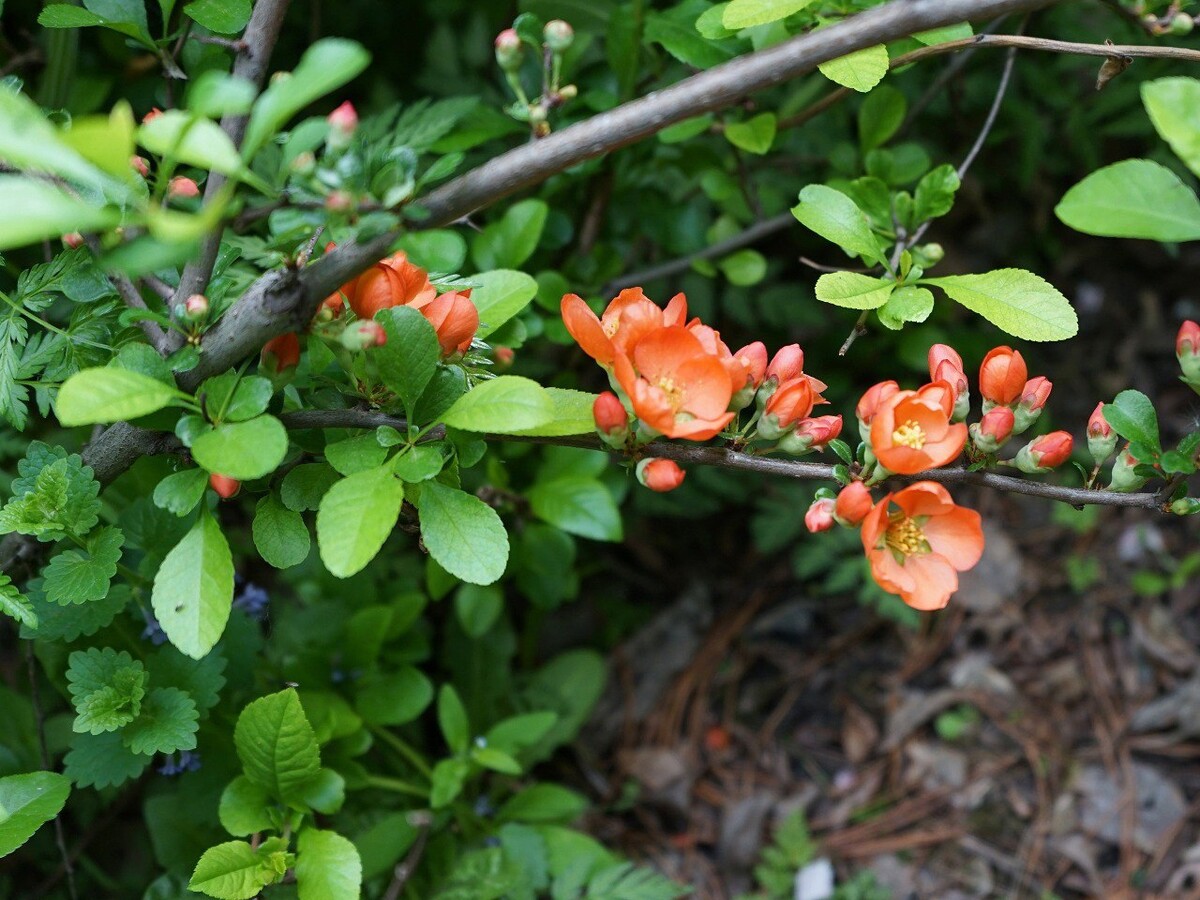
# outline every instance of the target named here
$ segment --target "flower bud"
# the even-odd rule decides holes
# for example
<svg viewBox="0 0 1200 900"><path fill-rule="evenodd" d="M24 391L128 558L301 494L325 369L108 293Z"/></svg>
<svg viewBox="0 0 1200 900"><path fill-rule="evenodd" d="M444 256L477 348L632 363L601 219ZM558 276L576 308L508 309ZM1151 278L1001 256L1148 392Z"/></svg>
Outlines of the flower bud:
<svg viewBox="0 0 1200 900"><path fill-rule="evenodd" d="M1009 405L1019 398L1027 379L1027 368L1020 353L1006 346L1000 346L989 352L982 363L980 371L980 391L985 400L992 405Z"/></svg>
<svg viewBox="0 0 1200 900"><path fill-rule="evenodd" d="M1021 398L1017 407L1013 432L1017 434L1022 433L1038 420L1052 390L1052 383L1043 376L1038 376L1027 381L1021 393Z"/></svg>
<svg viewBox="0 0 1200 900"><path fill-rule="evenodd" d="M862 481L853 481L839 492L836 500L834 514L838 522L844 525L854 527L859 525L873 507L873 503L869 490Z"/></svg>
<svg viewBox="0 0 1200 900"><path fill-rule="evenodd" d="M913 248L914 257L923 268L934 265L939 262L944 258L945 252L943 247L940 243L930 242Z"/></svg>
<svg viewBox="0 0 1200 900"><path fill-rule="evenodd" d="M1194 515L1200 512L1200 498L1183 497L1170 504L1169 509L1173 514L1181 516Z"/></svg>
<svg viewBox="0 0 1200 900"><path fill-rule="evenodd" d="M929 348L927 359L931 381L938 380L937 370L942 363L948 361L953 363L954 367L960 371L964 369L962 358L954 349L945 344L935 343Z"/></svg>
<svg viewBox="0 0 1200 900"><path fill-rule="evenodd" d="M793 428L794 424L805 418L811 413L815 400L809 380L801 375L782 384L766 401L763 414L757 425L758 435L766 440L778 440Z"/></svg>
<svg viewBox="0 0 1200 900"><path fill-rule="evenodd" d="M1184 380L1190 383L1200 382L1200 326L1194 321L1188 320L1183 323L1178 332L1176 342L1176 355L1183 374Z"/></svg>
<svg viewBox="0 0 1200 900"><path fill-rule="evenodd" d="M168 196L172 198L181 199L185 199L198 197L200 193L199 187L193 179L182 176L177 176L170 179L168 186Z"/></svg>
<svg viewBox="0 0 1200 900"><path fill-rule="evenodd" d="M70 249L76 249L84 244L84 239L81 233L77 232L72 232L61 235L61 240L64 246Z"/></svg>
<svg viewBox="0 0 1200 900"><path fill-rule="evenodd" d="M1140 489L1149 480L1144 476L1139 474L1134 470L1139 464L1130 451L1128 443L1115 459L1110 477L1109 489L1118 492L1131 492Z"/></svg>
<svg viewBox="0 0 1200 900"><path fill-rule="evenodd" d="M970 397L968 380L962 368L958 366L950 359L942 359L931 371L931 381L935 382L940 381L950 385L954 399L954 404L951 415L951 421L956 423L965 420L970 412Z"/></svg>
<svg viewBox="0 0 1200 900"><path fill-rule="evenodd" d="M756 388L763 383L768 365L768 357L765 345L760 340L738 349L734 354L734 358L742 365L746 373L746 386Z"/></svg>
<svg viewBox="0 0 1200 900"><path fill-rule="evenodd" d="M387 338L383 327L377 322L373 320L359 320L350 324L343 332L340 339L343 346L347 349L353 351L362 351L371 347L382 346L386 343Z"/></svg>
<svg viewBox="0 0 1200 900"><path fill-rule="evenodd" d="M294 333L285 333L267 342L262 349L260 356L260 365L268 372L275 375L282 374L297 366L300 359L300 345L298 335Z"/></svg>
<svg viewBox="0 0 1200 900"><path fill-rule="evenodd" d="M1036 438L1020 450L1014 461L1018 468L1027 473L1034 474L1048 471L1060 465L1070 457L1073 445L1073 440L1070 434L1064 431L1056 431Z"/></svg>
<svg viewBox="0 0 1200 900"><path fill-rule="evenodd" d="M191 322L199 322L207 318L210 308L209 302L206 296L202 294L193 294L186 299L184 303L184 318Z"/></svg>
<svg viewBox="0 0 1200 900"><path fill-rule="evenodd" d="M629 413L614 392L606 391L598 395L593 405L594 421L602 439L611 446L624 446L629 434Z"/></svg>
<svg viewBox="0 0 1200 900"><path fill-rule="evenodd" d="M796 378L802 374L804 362L804 353L798 344L791 344L781 348L774 356L766 369L765 375L766 379L773 379L778 383L786 382Z"/></svg>
<svg viewBox="0 0 1200 900"><path fill-rule="evenodd" d="M142 119L142 124L147 124L163 114L162 110L156 107L154 107L144 115Z"/></svg>
<svg viewBox="0 0 1200 900"><path fill-rule="evenodd" d="M556 53L565 52L572 44L574 37L574 31L570 24L560 19L555 19L546 23L543 32L543 40L550 50Z"/></svg>
<svg viewBox="0 0 1200 900"><path fill-rule="evenodd" d="M498 368L503 369L507 369L512 366L515 358L515 353L511 347L501 345L493 346L493 354L495 362Z"/></svg>
<svg viewBox="0 0 1200 900"><path fill-rule="evenodd" d="M1088 450L1097 466L1103 464L1114 451L1118 440L1117 436L1105 419L1103 411L1104 404L1099 402L1089 419L1087 427Z"/></svg>
<svg viewBox="0 0 1200 900"><path fill-rule="evenodd" d="M520 66L523 53L522 42L515 29L509 28L500 32L495 39L494 44L496 61L500 68L507 72L515 72Z"/></svg>
<svg viewBox="0 0 1200 900"><path fill-rule="evenodd" d="M836 439L841 433L843 423L841 415L826 415L802 420L796 427L794 434L799 437L806 437L811 439L811 447L818 450L824 450L832 440Z"/></svg>
<svg viewBox="0 0 1200 900"><path fill-rule="evenodd" d="M149 168L148 161L144 158L137 155L130 156L130 165L138 174L144 178L149 175Z"/></svg>
<svg viewBox="0 0 1200 900"><path fill-rule="evenodd" d="M327 144L331 149L338 150L344 149L349 145L358 125L358 117L353 104L349 101L345 101L330 113L327 117L327 122L330 128Z"/></svg>
<svg viewBox="0 0 1200 900"><path fill-rule="evenodd" d="M354 205L353 197L346 191L335 189L326 196L324 201L324 205L327 211L335 213L341 213L350 211Z"/></svg>
<svg viewBox="0 0 1200 900"><path fill-rule="evenodd" d="M1185 36L1191 33L1194 27L1195 23L1191 16L1182 12L1176 12L1173 17L1168 28L1168 33L1173 36Z"/></svg>
<svg viewBox="0 0 1200 900"><path fill-rule="evenodd" d="M290 164L290 168L293 173L300 176L306 176L311 174L315 171L316 165L316 158L313 152L309 151L304 151L295 155Z"/></svg>
<svg viewBox="0 0 1200 900"><path fill-rule="evenodd" d="M1008 439L1014 431L1014 413L1009 407L999 406L988 411L979 422L971 425L969 431L972 442L977 449L985 453L995 453Z"/></svg>
<svg viewBox="0 0 1200 900"><path fill-rule="evenodd" d="M209 484L222 500L233 498L240 490L241 485L239 481L224 475L214 473L210 475Z"/></svg>
<svg viewBox="0 0 1200 900"><path fill-rule="evenodd" d="M656 492L668 492L677 488L683 483L686 474L673 460L662 458L646 458L637 463L636 474L639 482L644 486Z"/></svg>
<svg viewBox="0 0 1200 900"><path fill-rule="evenodd" d="M804 521L807 529L810 533L818 533L831 529L835 523L834 513L835 501L830 498L822 498L814 501L805 513Z"/></svg>
<svg viewBox="0 0 1200 900"><path fill-rule="evenodd" d="M899 391L899 385L894 381L885 381L874 385L866 391L858 403L856 409L856 414L859 425L860 435L863 441L870 445L870 425L880 405Z"/></svg>

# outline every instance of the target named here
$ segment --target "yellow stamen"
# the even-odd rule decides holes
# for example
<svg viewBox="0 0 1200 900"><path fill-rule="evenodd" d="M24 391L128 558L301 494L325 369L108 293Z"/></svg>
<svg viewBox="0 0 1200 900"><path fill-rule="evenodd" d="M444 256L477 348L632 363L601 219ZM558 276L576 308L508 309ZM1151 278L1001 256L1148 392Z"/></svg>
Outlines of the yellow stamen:
<svg viewBox="0 0 1200 900"><path fill-rule="evenodd" d="M930 547L921 528L915 519L901 515L894 516L889 523L886 533L885 540L888 547L898 554L905 557L930 552Z"/></svg>
<svg viewBox="0 0 1200 900"><path fill-rule="evenodd" d="M922 449L927 440L925 432L915 420L909 419L894 430L892 437L893 443L899 445L918 450Z"/></svg>
<svg viewBox="0 0 1200 900"><path fill-rule="evenodd" d="M684 392L680 386L676 385L674 379L669 376L664 376L659 379L657 386L668 396L668 401L673 408L677 408L682 404Z"/></svg>

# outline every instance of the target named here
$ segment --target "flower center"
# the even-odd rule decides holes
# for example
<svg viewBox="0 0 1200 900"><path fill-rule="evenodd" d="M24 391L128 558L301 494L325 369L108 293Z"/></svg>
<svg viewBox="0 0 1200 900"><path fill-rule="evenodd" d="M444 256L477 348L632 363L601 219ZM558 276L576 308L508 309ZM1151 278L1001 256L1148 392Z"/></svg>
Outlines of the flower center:
<svg viewBox="0 0 1200 900"><path fill-rule="evenodd" d="M684 391L682 386L678 385L672 377L668 375L664 375L659 378L657 385L666 395L668 402L672 408L677 410L682 406L684 398Z"/></svg>
<svg viewBox="0 0 1200 900"><path fill-rule="evenodd" d="M887 546L900 557L929 553L931 549L920 526L914 518L894 514L887 528L885 539Z"/></svg>
<svg viewBox="0 0 1200 900"><path fill-rule="evenodd" d="M893 444L904 446L918 450L922 449L927 440L926 433L915 420L909 419L894 430L892 437Z"/></svg>

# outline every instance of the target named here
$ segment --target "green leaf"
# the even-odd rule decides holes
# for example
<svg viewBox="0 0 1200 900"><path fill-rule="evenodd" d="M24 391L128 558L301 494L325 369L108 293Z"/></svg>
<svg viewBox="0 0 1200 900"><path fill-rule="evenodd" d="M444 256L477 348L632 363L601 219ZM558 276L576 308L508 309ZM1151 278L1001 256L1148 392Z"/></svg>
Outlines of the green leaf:
<svg viewBox="0 0 1200 900"><path fill-rule="evenodd" d="M451 750L456 753L464 752L470 742L471 734L467 713L453 685L446 684L441 687L438 694L437 717L442 734Z"/></svg>
<svg viewBox="0 0 1200 900"><path fill-rule="evenodd" d="M530 436L562 436L592 433L595 429L593 406L597 395L580 391L550 387L545 389L551 400L552 416L549 421L541 425L526 429L514 430L511 434Z"/></svg>
<svg viewBox="0 0 1200 900"><path fill-rule="evenodd" d="M622 523L619 510L610 492L599 481L584 477L566 477L538 483L527 493L530 506L535 515L565 531L583 537L604 541L620 541L623 537Z"/></svg>
<svg viewBox="0 0 1200 900"><path fill-rule="evenodd" d="M340 38L326 38L317 41L307 48L295 69L289 74L275 78L255 103L248 122L242 146L242 152L247 160L252 159L258 151L291 117L317 99L345 84L367 68L370 60L370 54L358 43Z"/></svg>
<svg viewBox="0 0 1200 900"><path fill-rule="evenodd" d="M72 641L82 636L89 636L111 623L117 614L122 611L130 599L131 594L128 585L119 584L113 586L105 597L84 605L64 607L47 601L42 593L35 591L31 584L28 601L31 615L36 618L36 624L24 623L21 630L21 638L37 637L50 641ZM5 592L0 586L0 597ZM1 584L6 576L0 576Z"/></svg>
<svg viewBox="0 0 1200 900"><path fill-rule="evenodd" d="M444 468L445 458L442 452L443 444L423 444L411 446L393 458L391 464L393 473L405 482L415 483L435 477Z"/></svg>
<svg viewBox="0 0 1200 900"><path fill-rule="evenodd" d="M128 36L149 47L154 47L147 32L144 10L141 12L140 21L134 16L129 20L121 20L98 14L90 9L83 8L69 4L48 4L38 16L38 23L48 28L74 28L100 26Z"/></svg>
<svg viewBox="0 0 1200 900"><path fill-rule="evenodd" d="M1135 390L1125 390L1118 394L1113 403L1104 405L1103 411L1105 419L1117 434L1133 443L1146 445L1156 452L1161 450L1157 415L1152 402L1145 394Z"/></svg>
<svg viewBox="0 0 1200 900"><path fill-rule="evenodd" d="M246 776L251 782L265 789L272 796L285 802L298 798L309 781L317 775L320 768L320 755L315 735L294 689L289 689L260 698L247 705L239 715L234 734L235 745Z"/></svg>
<svg viewBox="0 0 1200 900"><path fill-rule="evenodd" d="M481 383L457 400L441 417L445 424L465 431L506 434L523 431L545 425L552 421L554 413L553 403L545 389L530 379L518 376L503 376Z"/></svg>
<svg viewBox="0 0 1200 900"><path fill-rule="evenodd" d="M952 208L956 192L960 185L960 179L955 168L947 163L935 168L923 176L917 185L914 196L913 216L916 223L921 223L946 214Z"/></svg>
<svg viewBox="0 0 1200 900"><path fill-rule="evenodd" d="M498 818L503 821L513 821L531 823L549 823L556 822L566 824L574 821L588 809L589 804L586 798L574 791L553 783L540 783L527 788L513 796L499 809Z"/></svg>
<svg viewBox="0 0 1200 900"><path fill-rule="evenodd" d="M537 293L537 282L525 273L503 269L499 269L472 276L472 281L480 285L472 291L471 299L479 311L480 323L476 336L483 340L528 306Z"/></svg>
<svg viewBox="0 0 1200 900"><path fill-rule="evenodd" d="M132 751L139 754L170 753L195 749L199 715L195 702L182 690L169 687L157 687L145 697L139 716L121 730L123 743Z"/></svg>
<svg viewBox="0 0 1200 900"><path fill-rule="evenodd" d="M218 814L221 825L228 832L236 837L246 837L255 833L272 829L274 825L268 808L273 804L265 789L251 781L243 775L239 775L229 782L221 795L218 808Z"/></svg>
<svg viewBox="0 0 1200 900"><path fill-rule="evenodd" d="M252 531L256 548L265 561L276 568L285 569L302 563L308 556L311 546L311 537L301 515L287 508L272 493L260 500L256 507Z"/></svg>
<svg viewBox="0 0 1200 900"><path fill-rule="evenodd" d="M290 470L284 478L281 488L281 498L284 505L293 510L299 512L318 509L322 498L329 488L340 480L338 473L325 463L310 463L300 465Z"/></svg>
<svg viewBox="0 0 1200 900"><path fill-rule="evenodd" d="M51 560L44 573L46 600L62 605L79 604L101 599L108 593L111 579L115 576L124 538L121 530L107 525L89 536L85 553L78 550L63 550Z"/></svg>
<svg viewBox="0 0 1200 900"><path fill-rule="evenodd" d="M317 536L321 559L330 573L340 578L346 578L360 571L374 558L395 526L404 497L403 483L396 479L387 465L349 476L331 487L321 499L317 520Z"/></svg>
<svg viewBox="0 0 1200 900"><path fill-rule="evenodd" d="M764 256L757 251L745 247L725 257L718 262L718 266L730 283L736 286L742 287L751 286L762 281L767 273L767 262Z"/></svg>
<svg viewBox="0 0 1200 900"><path fill-rule="evenodd" d="M440 347L434 327L420 312L409 307L401 306L381 311L376 317L387 334L387 343L373 352L383 382L400 397L407 414L411 417L415 410L416 403L435 372L440 355Z"/></svg>
<svg viewBox="0 0 1200 900"><path fill-rule="evenodd" d="M97 735L87 734L76 734L71 742L71 749L64 758L64 773L79 787L91 786L99 789L119 785L139 775L151 761L151 756L135 754L123 745L120 733L115 731Z"/></svg>
<svg viewBox="0 0 1200 900"><path fill-rule="evenodd" d="M421 671L412 666L405 665L390 673L384 674L377 673L364 676L356 685L356 710L366 722L378 725L402 725L414 720L421 715L433 700L434 690L432 683Z"/></svg>
<svg viewBox="0 0 1200 900"><path fill-rule="evenodd" d="M203 853L196 865L188 885L189 890L196 891L221 900L249 900L257 895L263 887L275 880L271 872L264 870L264 862L259 851L244 841L230 841L210 848Z"/></svg>
<svg viewBox="0 0 1200 900"><path fill-rule="evenodd" d="M8 616L27 628L36 631L39 626L39 618L32 603L12 582L10 576L0 572L0 612Z"/></svg>
<svg viewBox="0 0 1200 900"><path fill-rule="evenodd" d="M432 272L451 273L460 271L467 256L467 245L463 237L455 231L447 229L432 229L430 230L406 233L399 238L395 245L398 249L403 250L412 262Z"/></svg>
<svg viewBox="0 0 1200 900"><path fill-rule="evenodd" d="M1130 159L1099 169L1071 188L1055 208L1055 214L1065 224L1078 231L1099 236L1137 238L1161 241L1184 241L1200 239L1200 202L1195 193L1167 168L1150 160Z"/></svg>
<svg viewBox="0 0 1200 900"><path fill-rule="evenodd" d="M187 109L192 113L214 119L227 115L244 115L248 113L258 90L250 80L218 70L209 69L202 72L191 81L188 88L186 100Z"/></svg>
<svg viewBox="0 0 1200 900"><path fill-rule="evenodd" d="M721 20L725 28L732 30L739 30L767 24L784 19L804 9L811 4L814 0L733 0L725 5Z"/></svg>
<svg viewBox="0 0 1200 900"><path fill-rule="evenodd" d="M444 759L435 764L431 777L430 806L435 809L440 809L450 804L461 792L470 770L469 764L465 760L457 759Z"/></svg>
<svg viewBox="0 0 1200 900"><path fill-rule="evenodd" d="M183 7L184 13L205 28L218 34L234 34L242 31L249 20L251 12L251 0L194 0Z"/></svg>
<svg viewBox="0 0 1200 900"><path fill-rule="evenodd" d="M902 92L889 86L881 86L869 93L859 109L857 120L860 146L864 154L875 148L883 146L896 132L902 123L907 110L907 100Z"/></svg>
<svg viewBox="0 0 1200 900"><path fill-rule="evenodd" d="M818 65L819 71L833 82L856 91L866 93L876 86L887 73L889 66L889 59L886 46L879 44Z"/></svg>
<svg viewBox="0 0 1200 900"><path fill-rule="evenodd" d="M724 132L726 139L736 147L752 154L763 155L770 150L776 135L776 118L773 113L765 112L741 122L733 122L726 125Z"/></svg>
<svg viewBox="0 0 1200 900"><path fill-rule="evenodd" d="M1078 319L1068 300L1053 286L1037 275L1021 269L1002 269L980 274L952 276L923 280L922 284L931 284L942 288L950 298L980 315L1007 333L1031 341L1056 341L1073 337L1078 331Z"/></svg>
<svg viewBox="0 0 1200 900"><path fill-rule="evenodd" d="M841 247L851 256L860 256L869 261L881 264L885 262L879 242L872 231L867 216L846 194L824 185L807 185L799 194L800 205L792 208L792 213L804 225L819 235Z"/></svg>
<svg viewBox="0 0 1200 900"><path fill-rule="evenodd" d="M1141 97L1152 123L1159 134L1193 173L1200 175L1200 81L1186 77L1170 77L1143 82L1141 86Z"/></svg>
<svg viewBox="0 0 1200 900"><path fill-rule="evenodd" d="M307 782L302 790L300 802L318 812L330 815L337 813L345 802L345 779L332 769L322 768L314 778ZM361 720L355 717L360 724Z"/></svg>
<svg viewBox="0 0 1200 900"><path fill-rule="evenodd" d="M202 499L209 482L209 473L202 469L196 468L181 471L165 477L154 489L153 498L155 505L181 517L190 513Z"/></svg>
<svg viewBox="0 0 1200 900"><path fill-rule="evenodd" d="M646 43L658 43L673 57L686 65L702 69L707 69L728 61L735 55L726 42L713 42L701 36L695 26L696 19L710 7L706 0L687 0L663 12L647 11L644 21L643 38Z"/></svg>
<svg viewBox="0 0 1200 900"><path fill-rule="evenodd" d="M18 532L37 536L40 541L57 540L69 534L77 537L86 534L97 523L100 504L98 499L99 487L90 467L84 466L77 453L21 468L22 476L12 482L14 496L0 511L0 533ZM31 462L28 458L19 465Z"/></svg>
<svg viewBox="0 0 1200 900"><path fill-rule="evenodd" d="M0 158L13 167L24 171L43 172L59 176L71 182L96 187L119 196L126 189L108 177L81 155L47 119L40 108L26 94L10 89L0 89ZM48 6L42 11L45 16L50 8L76 10L80 7L63 5ZM75 229L73 222L70 228L59 229L58 234Z"/></svg>
<svg viewBox="0 0 1200 900"><path fill-rule="evenodd" d="M343 475L351 475L379 467L387 456L388 451L377 438L376 433L368 433L345 439L335 443L327 444L324 451L326 459L335 470Z"/></svg>
<svg viewBox="0 0 1200 900"><path fill-rule="evenodd" d="M488 633L498 618L503 608L503 593L496 585L482 586L467 584L461 586L455 594L455 614L461 627L468 637L479 639Z"/></svg>
<svg viewBox="0 0 1200 900"><path fill-rule="evenodd" d="M55 239L65 233L79 231L83 233L105 231L121 223L120 212L107 206L84 202L69 195L54 185L13 175L0 175L0 208L21 210L21 214L0 217L0 250L16 248L47 239Z"/></svg>
<svg viewBox="0 0 1200 900"><path fill-rule="evenodd" d="M932 311L934 306L934 296L929 290L911 285L905 285L896 289L885 304L876 311L879 321L886 327L893 330L900 330L906 322L924 322Z"/></svg>
<svg viewBox="0 0 1200 900"><path fill-rule="evenodd" d="M262 477L274 471L286 456L288 441L286 429L278 419L268 414L242 422L230 422L219 425L195 439L191 447L191 453L196 462L210 472L245 481Z"/></svg>
<svg viewBox="0 0 1200 900"><path fill-rule="evenodd" d="M0 858L5 857L21 847L46 822L56 817L62 809L70 793L70 781L64 776L55 772L40 771L24 774L11 775L0 778Z"/></svg>
<svg viewBox="0 0 1200 900"><path fill-rule="evenodd" d="M885 305L896 286L896 282L888 279L872 277L852 272L836 272L821 275L816 284L815 295L818 300L845 308L856 309L875 309Z"/></svg>
<svg viewBox="0 0 1200 900"><path fill-rule="evenodd" d="M521 775L523 768L520 763L509 754L495 747L485 746L471 748L470 755L472 761L487 769L509 775Z"/></svg>
<svg viewBox="0 0 1200 900"><path fill-rule="evenodd" d="M139 714L145 693L147 675L141 662L133 659L127 652L93 647L85 651L74 651L69 658L69 666L66 676L73 704L78 714L73 725L73 730L78 733L98 734L118 729L130 722Z"/></svg>
<svg viewBox="0 0 1200 900"><path fill-rule="evenodd" d="M229 547L218 523L202 506L200 517L185 537L167 554L154 579L151 602L156 617L171 643L187 656L198 660L209 652L223 633L229 616L233 597L233 564Z"/></svg>
<svg viewBox="0 0 1200 900"><path fill-rule="evenodd" d="M483 585L494 583L502 575L507 563L509 548L508 536L497 512L477 497L432 480L420 485L420 524L422 539L430 554L446 571L465 582Z"/></svg>
<svg viewBox="0 0 1200 900"><path fill-rule="evenodd" d="M352 842L336 832L310 828L300 832L297 848L298 852L295 873L300 900L359 900L362 878L362 864L357 850Z"/></svg>
<svg viewBox="0 0 1200 900"><path fill-rule="evenodd" d="M214 122L199 115L178 110L168 110L142 124L138 131L138 143L154 154L176 160L185 164L246 180L253 180L230 137Z"/></svg>
<svg viewBox="0 0 1200 900"><path fill-rule="evenodd" d="M536 744L544 737L557 721L557 714L547 711L543 711L516 715L503 720L490 728L485 736L486 744L496 746L510 753L517 753L520 749Z"/></svg>
<svg viewBox="0 0 1200 900"><path fill-rule="evenodd" d="M203 397L205 407L215 423L244 421L260 415L267 410L274 388L268 379L260 376L240 376L236 371L230 371L205 380L197 392L197 397Z"/></svg>
<svg viewBox="0 0 1200 900"><path fill-rule="evenodd" d="M114 367L85 368L66 380L59 390L55 406L57 418L63 426L109 423L133 419L150 414L170 405L177 405L182 396L181 392L155 379L127 369Z"/></svg>
<svg viewBox="0 0 1200 900"><path fill-rule="evenodd" d="M912 37L919 42L926 45L932 45L971 37L974 33L970 24L965 22L914 34Z"/></svg>
<svg viewBox="0 0 1200 900"><path fill-rule="evenodd" d="M164 645L146 660L151 682L155 688L175 687L188 695L202 711L214 707L219 701L220 691L227 681L222 674L226 666L226 659L219 653L211 653L199 660L185 656L169 645Z"/></svg>
<svg viewBox="0 0 1200 900"><path fill-rule="evenodd" d="M536 250L544 229L549 210L548 204L542 200L531 198L517 203L510 207L499 220L488 225L472 241L472 257L477 269L483 271L501 268L514 269L522 265Z"/></svg>

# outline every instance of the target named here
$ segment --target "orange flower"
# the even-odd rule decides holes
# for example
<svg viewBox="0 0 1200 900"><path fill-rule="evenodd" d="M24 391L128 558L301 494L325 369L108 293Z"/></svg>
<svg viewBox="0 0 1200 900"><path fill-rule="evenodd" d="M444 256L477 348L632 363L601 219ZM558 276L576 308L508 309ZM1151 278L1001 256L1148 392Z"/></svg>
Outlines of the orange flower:
<svg viewBox="0 0 1200 900"><path fill-rule="evenodd" d="M209 484L222 500L229 499L236 495L240 490L240 481L221 474L213 473L210 475Z"/></svg>
<svg viewBox="0 0 1200 900"><path fill-rule="evenodd" d="M628 429L628 413L616 395L610 391L606 391L598 395L593 405L593 416L597 428L602 434L627 433Z"/></svg>
<svg viewBox="0 0 1200 900"><path fill-rule="evenodd" d="M773 417L773 425L780 429L786 430L795 423L808 417L812 410L816 400L809 380L802 375L782 383L766 403L763 418Z"/></svg>
<svg viewBox="0 0 1200 900"><path fill-rule="evenodd" d="M732 393L736 394L747 386L746 369L742 362L735 357L728 347L720 338L719 332L704 324L697 318L687 324L687 329L699 339L706 353L718 359L729 375Z"/></svg>
<svg viewBox="0 0 1200 900"><path fill-rule="evenodd" d="M1020 353L1006 346L995 348L987 354L980 368L980 392L986 400L996 405L1009 405L1020 397L1027 381L1027 367Z"/></svg>
<svg viewBox="0 0 1200 900"><path fill-rule="evenodd" d="M1014 459L1015 465L1023 471L1032 474L1046 472L1060 465L1069 459L1073 448L1073 438L1067 431L1056 431L1036 438L1020 450Z"/></svg>
<svg viewBox="0 0 1200 900"><path fill-rule="evenodd" d="M356 278L342 287L356 316L361 319L371 319L382 309L405 305L420 309L434 300L436 291L425 270L408 261L405 253L400 251L379 262Z"/></svg>
<svg viewBox="0 0 1200 900"><path fill-rule="evenodd" d="M668 492L677 488L683 483L686 474L675 461L663 458L650 458L640 461L636 468L636 474L640 483L646 487L656 492Z"/></svg>
<svg viewBox="0 0 1200 900"><path fill-rule="evenodd" d="M762 342L758 341L745 346L734 353L734 358L740 362L745 372L745 380L743 387L756 388L763 382L768 362L766 347Z"/></svg>
<svg viewBox="0 0 1200 900"><path fill-rule="evenodd" d="M814 501L807 510L804 519L805 526L810 533L818 533L831 529L835 524L834 511L835 503L833 498L822 498Z"/></svg>
<svg viewBox="0 0 1200 900"><path fill-rule="evenodd" d="M635 414L650 427L669 437L707 440L720 432L734 416L727 410L733 394L728 372L718 359L705 353L700 340L686 328L676 325L652 331L636 343L631 356L621 353L615 355L615 374L623 390L630 397Z"/></svg>
<svg viewBox="0 0 1200 900"><path fill-rule="evenodd" d="M624 289L609 305L601 317L597 317L584 300L575 294L564 295L561 302L561 313L568 331L584 351L605 368L611 368L617 353L630 353L640 339L654 330L667 326L683 325L687 311L686 297L682 294L675 295L664 311L647 298L640 287Z"/></svg>
<svg viewBox="0 0 1200 900"><path fill-rule="evenodd" d="M286 333L267 342L262 349L260 357L260 364L269 371L276 374L283 372L296 366L299 362L301 350L297 333Z"/></svg>
<svg viewBox="0 0 1200 900"><path fill-rule="evenodd" d="M774 378L781 383L794 379L802 373L804 362L804 353L798 344L791 344L780 348L772 358L766 372L766 378Z"/></svg>
<svg viewBox="0 0 1200 900"><path fill-rule="evenodd" d="M935 482L921 481L883 498L863 520L861 536L874 579L886 591L900 595L906 604L920 610L942 609L958 586L958 573L972 568L980 559L984 544L980 515L974 511L956 506L946 489Z"/></svg>
<svg viewBox="0 0 1200 900"><path fill-rule="evenodd" d="M865 392L856 407L856 415L861 425L870 426L881 404L899 391L898 384L894 381L886 381L875 384Z"/></svg>
<svg viewBox="0 0 1200 900"><path fill-rule="evenodd" d="M465 293L450 291L438 296L427 304L418 308L421 314L434 326L443 356L449 356L455 353L465 353L469 348L480 323L477 307Z"/></svg>
<svg viewBox="0 0 1200 900"><path fill-rule="evenodd" d="M946 382L935 382L916 391L899 391L881 403L872 420L870 431L870 444L877 459L890 471L902 474L912 474L943 465L957 457L964 447L967 436L967 427L964 423L950 424L954 403L954 391Z"/></svg>
<svg viewBox="0 0 1200 900"><path fill-rule="evenodd" d="M853 481L841 490L836 498L835 517L845 525L856 526L860 524L873 507L871 496L869 491L862 481Z"/></svg>

